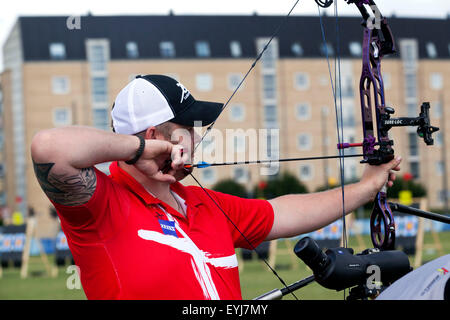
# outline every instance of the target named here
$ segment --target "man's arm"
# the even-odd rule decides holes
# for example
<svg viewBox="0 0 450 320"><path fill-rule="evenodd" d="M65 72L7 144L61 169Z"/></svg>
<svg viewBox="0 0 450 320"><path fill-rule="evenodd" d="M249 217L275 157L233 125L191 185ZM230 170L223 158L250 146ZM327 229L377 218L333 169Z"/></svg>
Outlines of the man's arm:
<svg viewBox="0 0 450 320"><path fill-rule="evenodd" d="M86 203L91 198L95 191L96 185L96 175L93 168L86 168L78 170L74 168L65 168L67 169L66 173L56 174L52 169L55 165L55 163L36 163L33 159L33 164L36 177L46 195L53 201L59 204L70 206L76 206Z"/></svg>
<svg viewBox="0 0 450 320"><path fill-rule="evenodd" d="M117 134L89 127L71 126L40 131L33 138L31 146L31 153L36 176L43 190L50 199L59 204L73 206L87 203L94 193L96 186L96 176L93 166L97 164L112 161L124 161L132 159L139 147L140 142L137 136ZM156 140L146 140L144 151L136 165L145 168L147 175L158 173L160 161L155 160L159 157L165 159L172 154L172 144L166 141ZM161 179L175 179L171 176L164 175Z"/></svg>
<svg viewBox="0 0 450 320"><path fill-rule="evenodd" d="M85 203L93 196L96 186L96 176L93 166L100 163L115 160L131 159L138 148L139 142L136 137L114 134L93 128L75 127L69 127L57 128L38 132L33 138L31 146L31 154L36 177L46 195L53 201L62 205L75 206Z"/></svg>
<svg viewBox="0 0 450 320"><path fill-rule="evenodd" d="M343 208L342 193L342 188L338 188L317 193L290 195L286 195L269 200L274 210L274 222L271 230L266 240L291 237L310 232L320 229L342 217ZM399 171L400 158L379 166L367 166L362 178L360 182L345 186L344 190L345 202L345 213L347 214L355 210L368 202L373 200L386 181L389 181L387 186L391 186L395 177L391 170Z"/></svg>

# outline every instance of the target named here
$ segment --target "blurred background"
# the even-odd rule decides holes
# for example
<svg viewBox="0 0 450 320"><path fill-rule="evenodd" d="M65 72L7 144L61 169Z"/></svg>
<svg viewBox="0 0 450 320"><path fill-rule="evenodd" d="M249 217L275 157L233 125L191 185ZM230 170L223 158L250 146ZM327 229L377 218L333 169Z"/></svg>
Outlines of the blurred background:
<svg viewBox="0 0 450 320"><path fill-rule="evenodd" d="M219 5L212 1L174 1L128 1L124 3L81 1L58 4L53 1L20 1L2 6L0 13L0 210L0 299L85 299L56 213L37 183L30 156L30 140L38 130L60 126L81 125L110 130L110 108L118 92L138 74L166 74L182 82L196 99L226 102L295 1L227 1ZM363 32L360 15L356 8L339 0L339 38L336 37L336 20L332 7L319 10L314 0L302 0L298 5L217 122L215 129L277 129L276 133L265 136L262 154L282 158L336 155L337 136L333 88L341 92L343 137L344 142L360 142L362 137L359 90ZM431 102L431 123L440 128L433 147L426 147L419 139L414 128L398 128L391 130L396 152L404 158L395 186L389 190L389 197L406 204L441 213L449 213L448 170L448 128L450 92L450 3L445 0L380 1L379 9L388 19L397 43L397 53L384 59L382 64L387 104L396 110L395 116L417 116L422 102ZM334 160L283 163L277 175L263 176L257 166L236 166L199 169L196 174L203 186L244 197L270 198L284 194L320 191L340 185L339 161ZM396 219L399 232L399 246L411 255L412 262L418 266L433 258L450 252L449 226L407 216ZM251 298L278 286L260 262L247 252L240 251L244 298ZM293 256L291 248L297 239L288 239L265 245L262 249L287 278L295 281L311 272ZM349 222L350 244L362 249L370 247L368 216L371 209L368 205L356 211ZM343 224L338 222L312 235L326 246L339 245ZM233 136L230 146L239 160L256 156L247 136ZM344 160L344 184L358 180L362 171L359 158ZM340 294L314 286L299 295L310 299L341 298ZM223 145L208 136L200 149L212 157L223 154ZM329 81L334 78L338 53L340 57L340 89ZM107 174L109 163L96 166ZM322 39L321 20L326 37ZM187 178L184 184L196 184ZM352 149L347 154L360 152Z"/></svg>

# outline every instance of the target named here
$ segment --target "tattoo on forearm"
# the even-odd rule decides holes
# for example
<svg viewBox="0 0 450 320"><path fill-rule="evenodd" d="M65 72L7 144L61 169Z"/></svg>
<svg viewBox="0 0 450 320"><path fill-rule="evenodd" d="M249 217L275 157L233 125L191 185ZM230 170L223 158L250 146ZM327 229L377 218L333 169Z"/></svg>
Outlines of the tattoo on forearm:
<svg viewBox="0 0 450 320"><path fill-rule="evenodd" d="M55 202L63 205L74 206L83 204L89 201L95 191L96 185L96 175L93 168L80 169L79 173L75 175L56 174L50 171L56 163L35 163L33 160L33 164L36 177L46 195Z"/></svg>

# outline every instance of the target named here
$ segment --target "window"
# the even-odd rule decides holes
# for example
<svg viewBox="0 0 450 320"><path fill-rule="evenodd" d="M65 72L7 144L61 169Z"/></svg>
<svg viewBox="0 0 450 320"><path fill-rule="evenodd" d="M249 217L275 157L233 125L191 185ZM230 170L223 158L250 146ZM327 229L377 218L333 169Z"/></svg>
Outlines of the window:
<svg viewBox="0 0 450 320"><path fill-rule="evenodd" d="M320 47L320 51L323 56L334 56L334 51L333 46L329 43L325 43L327 44L322 43Z"/></svg>
<svg viewBox="0 0 450 320"><path fill-rule="evenodd" d="M430 87L435 90L439 90L443 88L443 78L441 73L432 73L430 76Z"/></svg>
<svg viewBox="0 0 450 320"><path fill-rule="evenodd" d="M214 136L205 136L205 138L201 141L202 151L203 153L208 154L213 154L215 151L216 147L215 140Z"/></svg>
<svg viewBox="0 0 450 320"><path fill-rule="evenodd" d="M310 120L311 118L311 108L309 104L305 103L301 103L296 106L296 115L297 119L302 120Z"/></svg>
<svg viewBox="0 0 450 320"><path fill-rule="evenodd" d="M409 150L410 156L417 156L418 154L418 148L419 148L417 140L417 136L416 132L412 132L408 134L409 138Z"/></svg>
<svg viewBox="0 0 450 320"><path fill-rule="evenodd" d="M342 125L345 127L353 127L355 126L355 122L354 107L352 103L346 103L342 105L342 113L343 121ZM355 150L355 148L350 149L353 150Z"/></svg>
<svg viewBox="0 0 450 320"><path fill-rule="evenodd" d="M296 73L294 77L294 87L299 90L307 90L309 87L309 75L306 73Z"/></svg>
<svg viewBox="0 0 450 320"><path fill-rule="evenodd" d="M267 74L263 76L263 95L264 99L275 99L276 97L276 84L275 75L269 74Z"/></svg>
<svg viewBox="0 0 450 320"><path fill-rule="evenodd" d="M201 74L197 74L196 77L196 88L200 91L208 91L212 90L213 86L213 82L211 74L203 73Z"/></svg>
<svg viewBox="0 0 450 320"><path fill-rule="evenodd" d="M442 117L443 113L442 112L442 105L440 101L433 103L432 106L433 113L432 113L434 118L438 118Z"/></svg>
<svg viewBox="0 0 450 320"><path fill-rule="evenodd" d="M337 81L335 85L337 95L341 94L342 96L343 97L348 98L352 98L354 97L353 84L352 82L353 80L351 76L343 76L341 80L342 81ZM340 84L342 87L342 89L340 89Z"/></svg>
<svg viewBox="0 0 450 320"><path fill-rule="evenodd" d="M271 42L264 53L261 58L261 62L263 69L271 69L275 68L275 64L277 56L276 46L276 42ZM259 49L262 51L263 46Z"/></svg>
<svg viewBox="0 0 450 320"><path fill-rule="evenodd" d="M426 45L426 49L428 57L433 59L437 57L437 50L435 44L431 42L428 42Z"/></svg>
<svg viewBox="0 0 450 320"><path fill-rule="evenodd" d="M65 94L69 93L69 89L70 85L69 78L65 76L56 76L52 77L52 93L55 94Z"/></svg>
<svg viewBox="0 0 450 320"><path fill-rule="evenodd" d="M176 53L174 43L170 41L164 41L160 43L160 53L162 57L169 58L175 57Z"/></svg>
<svg viewBox="0 0 450 320"><path fill-rule="evenodd" d="M400 42L400 51L402 59L406 61L404 62L408 64L414 63L417 59L418 54L417 45L417 41L413 40L404 40Z"/></svg>
<svg viewBox="0 0 450 320"><path fill-rule="evenodd" d="M199 57L208 57L211 55L209 43L205 41L198 41L195 43L196 55Z"/></svg>
<svg viewBox="0 0 450 320"><path fill-rule="evenodd" d="M292 44L291 49L292 53L296 56L303 56L304 52L302 47L301 44L296 42Z"/></svg>
<svg viewBox="0 0 450 320"><path fill-rule="evenodd" d="M246 148L246 146L245 135L241 135L237 136L234 136L234 139L233 144L234 148L233 148L235 153L241 153L245 152Z"/></svg>
<svg viewBox="0 0 450 320"><path fill-rule="evenodd" d="M66 52L65 45L62 43L50 43L49 47L50 57L52 59L57 60L61 60L66 58Z"/></svg>
<svg viewBox="0 0 450 320"><path fill-rule="evenodd" d="M362 47L360 42L350 42L349 47L350 52L352 56L359 57L362 55Z"/></svg>
<svg viewBox="0 0 450 320"><path fill-rule="evenodd" d="M105 108L100 108L98 109L93 109L93 126L96 128L109 131L110 129L108 116L109 118L108 112L109 110Z"/></svg>
<svg viewBox="0 0 450 320"><path fill-rule="evenodd" d="M446 190L439 190L438 193L438 200L442 203L446 204L447 206L447 202L450 197L450 191Z"/></svg>
<svg viewBox="0 0 450 320"><path fill-rule="evenodd" d="M355 163L354 164L352 160L349 160L349 161L345 163L345 170L344 175L345 175L344 179L346 182L351 181L353 181L357 179L357 167Z"/></svg>
<svg viewBox="0 0 450 320"><path fill-rule="evenodd" d="M392 78L390 73L384 72L382 76L383 80L384 88L386 89L390 89L392 85Z"/></svg>
<svg viewBox="0 0 450 320"><path fill-rule="evenodd" d="M410 168L411 174L414 176L412 177L416 179L420 178L420 166L418 162L411 162L410 164Z"/></svg>
<svg viewBox="0 0 450 320"><path fill-rule="evenodd" d="M203 182L208 184L212 184L216 182L216 173L214 169L212 168L205 168L201 170L202 174L202 180Z"/></svg>
<svg viewBox="0 0 450 320"><path fill-rule="evenodd" d="M232 57L241 57L242 55L242 51L240 43L237 41L232 41L230 44L230 49Z"/></svg>
<svg viewBox="0 0 450 320"><path fill-rule="evenodd" d="M235 104L230 106L229 117L230 115L230 120L236 122L240 122L245 120L245 109L243 105L239 105Z"/></svg>
<svg viewBox="0 0 450 320"><path fill-rule="evenodd" d="M107 79L104 77L93 77L92 80L92 99L94 103L108 102L107 101Z"/></svg>
<svg viewBox="0 0 450 320"><path fill-rule="evenodd" d="M304 165L300 165L300 179L304 181L311 180L313 177L313 169L312 165L308 164L302 164Z"/></svg>
<svg viewBox="0 0 450 320"><path fill-rule="evenodd" d="M444 174L444 162L442 161L436 161L435 163L436 175L441 176Z"/></svg>
<svg viewBox="0 0 450 320"><path fill-rule="evenodd" d="M306 150L310 150L312 147L312 142L311 135L308 133L302 133L304 134L299 134L297 140L297 145L299 149L300 150L304 151Z"/></svg>
<svg viewBox="0 0 450 320"><path fill-rule="evenodd" d="M138 46L136 42L127 42L126 46L126 50L127 56L128 58L135 59L139 57L139 55Z"/></svg>
<svg viewBox="0 0 450 320"><path fill-rule="evenodd" d="M270 128L276 127L277 119L277 110L275 105L265 105L264 108L264 117L265 125L268 127L272 127Z"/></svg>
<svg viewBox="0 0 450 320"><path fill-rule="evenodd" d="M247 169L243 168L234 168L233 173L233 178L236 182L241 183L247 183L249 180L249 173Z"/></svg>
<svg viewBox="0 0 450 320"><path fill-rule="evenodd" d="M6 192L0 192L0 206L6 206L6 202L7 200L6 196Z"/></svg>
<svg viewBox="0 0 450 320"><path fill-rule="evenodd" d="M408 117L417 117L417 106L415 102L411 102L406 104Z"/></svg>
<svg viewBox="0 0 450 320"><path fill-rule="evenodd" d="M438 147L442 147L443 145L443 138L444 140L443 135L441 131L440 132L436 132L435 135L435 145Z"/></svg>
<svg viewBox="0 0 450 320"><path fill-rule="evenodd" d="M410 73L405 76L405 83L406 97L409 98L416 97L416 74L414 73Z"/></svg>
<svg viewBox="0 0 450 320"><path fill-rule="evenodd" d="M279 134L278 130L272 130L274 129L267 131L266 140L266 153L265 155L266 159L279 159Z"/></svg>
<svg viewBox="0 0 450 320"><path fill-rule="evenodd" d="M228 79L228 86L229 90L234 91L238 86L241 82L243 78L243 75L239 73L232 73L234 74L229 74ZM241 88L239 89L242 89L242 85Z"/></svg>
<svg viewBox="0 0 450 320"><path fill-rule="evenodd" d="M53 111L53 122L54 126L65 126L70 125L72 124L72 120L71 109L67 107L62 107L60 108L54 108Z"/></svg>
<svg viewBox="0 0 450 320"><path fill-rule="evenodd" d="M89 45L88 49L89 53L89 60L91 68L91 71L95 72L96 71L106 71L106 65L108 57L107 56L107 48L105 44L98 42L93 42Z"/></svg>

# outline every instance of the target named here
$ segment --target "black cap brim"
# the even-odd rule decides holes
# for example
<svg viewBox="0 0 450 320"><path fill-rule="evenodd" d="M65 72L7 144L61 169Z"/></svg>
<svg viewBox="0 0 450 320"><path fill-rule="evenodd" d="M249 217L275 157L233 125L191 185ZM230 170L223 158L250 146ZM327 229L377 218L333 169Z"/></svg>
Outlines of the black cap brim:
<svg viewBox="0 0 450 320"><path fill-rule="evenodd" d="M198 127L203 127L211 124L217 119L221 112L223 107L223 103L218 103L203 101L196 101L187 108L182 112L177 114L174 118L168 121L185 126Z"/></svg>

